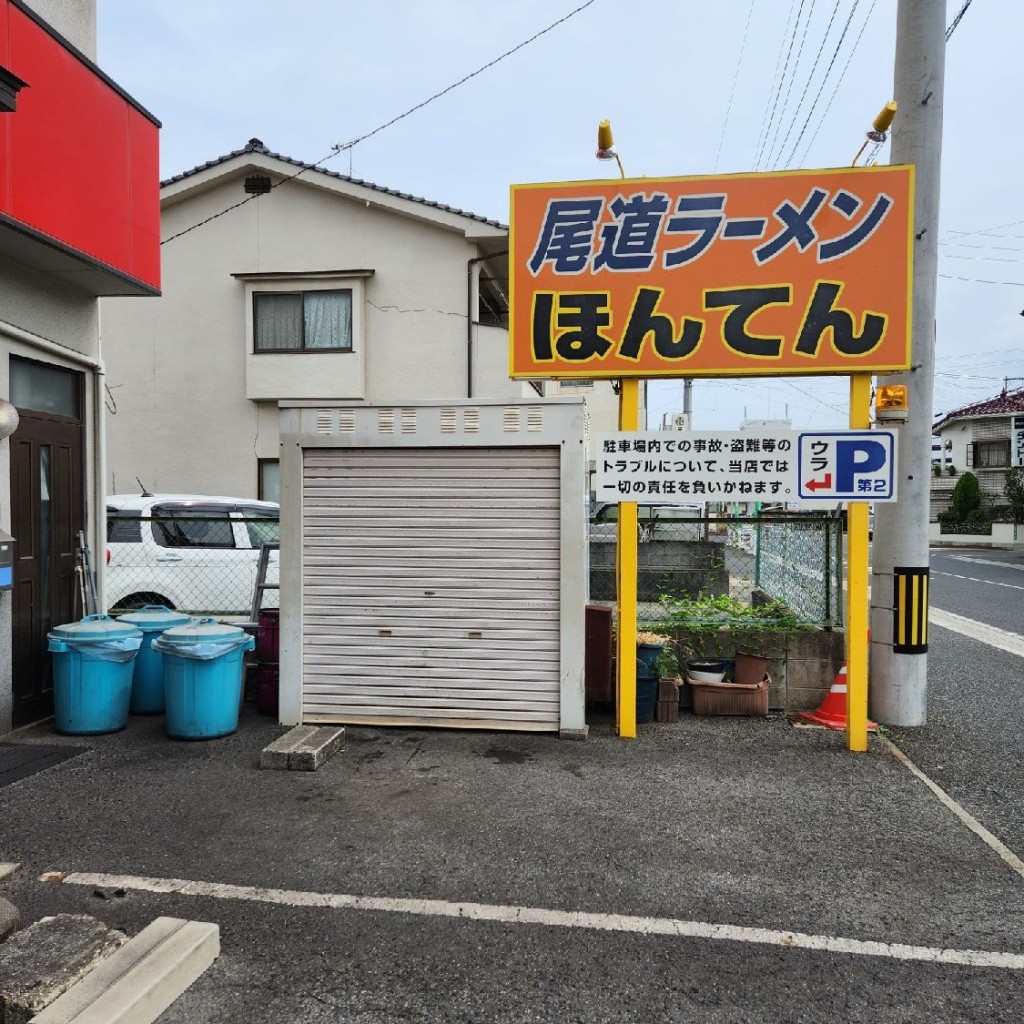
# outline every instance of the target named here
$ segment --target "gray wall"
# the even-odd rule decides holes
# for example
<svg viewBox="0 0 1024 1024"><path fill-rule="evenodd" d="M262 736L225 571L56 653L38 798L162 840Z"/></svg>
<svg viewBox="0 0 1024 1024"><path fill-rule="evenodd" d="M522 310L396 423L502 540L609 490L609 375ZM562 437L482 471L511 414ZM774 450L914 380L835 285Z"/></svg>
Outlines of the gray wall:
<svg viewBox="0 0 1024 1024"><path fill-rule="evenodd" d="M93 61L96 62L96 0L28 0L28 5L66 39Z"/></svg>

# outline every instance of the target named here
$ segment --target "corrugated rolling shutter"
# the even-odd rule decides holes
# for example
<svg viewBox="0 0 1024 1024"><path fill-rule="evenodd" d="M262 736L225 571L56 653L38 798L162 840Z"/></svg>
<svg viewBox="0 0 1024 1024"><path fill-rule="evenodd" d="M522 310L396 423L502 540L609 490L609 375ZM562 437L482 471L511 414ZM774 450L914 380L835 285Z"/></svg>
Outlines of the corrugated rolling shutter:
<svg viewBox="0 0 1024 1024"><path fill-rule="evenodd" d="M306 449L303 464L303 721L446 726L554 731L559 729L560 607L559 550L559 452L557 448L490 448Z"/></svg>

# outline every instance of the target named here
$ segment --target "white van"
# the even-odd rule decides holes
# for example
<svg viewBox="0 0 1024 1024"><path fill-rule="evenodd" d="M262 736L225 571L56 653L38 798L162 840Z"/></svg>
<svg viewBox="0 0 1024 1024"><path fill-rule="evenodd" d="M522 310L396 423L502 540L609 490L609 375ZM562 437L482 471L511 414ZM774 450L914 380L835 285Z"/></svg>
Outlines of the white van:
<svg viewBox="0 0 1024 1024"><path fill-rule="evenodd" d="M250 614L252 605L261 545L279 542L279 507L277 503L217 496L164 494L107 496L107 552L106 581L108 609L118 613L152 603L192 613L217 614ZM267 583L277 583L278 562L276 550L270 560Z"/></svg>

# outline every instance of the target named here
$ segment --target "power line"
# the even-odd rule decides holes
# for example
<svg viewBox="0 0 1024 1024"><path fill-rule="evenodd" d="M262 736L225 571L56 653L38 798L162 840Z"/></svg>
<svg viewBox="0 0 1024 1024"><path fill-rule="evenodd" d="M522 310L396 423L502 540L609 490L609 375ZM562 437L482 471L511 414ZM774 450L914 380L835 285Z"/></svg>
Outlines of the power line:
<svg viewBox="0 0 1024 1024"><path fill-rule="evenodd" d="M366 140L407 117L462 85L528 45L578 14L598 0L587 0L584 3L533 35L467 75L371 131L348 142L336 144L332 149L336 152L343 152Z"/></svg>
<svg viewBox="0 0 1024 1024"><path fill-rule="evenodd" d="M951 241L945 241L939 240L938 246L949 246L996 251L1009 251L1013 252L1024 253L1024 247L1010 246L1002 246L987 244L976 244ZM991 237L997 237L1002 239L1014 237L1024 237L1024 236L1010 236L996 235Z"/></svg>
<svg viewBox="0 0 1024 1024"><path fill-rule="evenodd" d="M740 69L743 59L755 0L750 0L747 17L738 58L734 72L734 76L718 146L713 172L717 172L727 127L730 116Z"/></svg>
<svg viewBox="0 0 1024 1024"><path fill-rule="evenodd" d="M1024 287L1024 282L997 281L986 279L982 279L939 273L937 277L971 283L980 283L992 285L1000 285L1020 287Z"/></svg>
<svg viewBox="0 0 1024 1024"><path fill-rule="evenodd" d="M802 153L799 162L804 163L808 153L814 144L830 108L846 75L853 57L860 45L864 32L877 4L877 0L872 0L871 6L861 26L856 39L834 88L822 112L811 138ZM808 127L809 123L828 78L828 71L826 76L802 132ZM854 0L843 34L844 37L854 16L859 0ZM838 57L839 49L838 45L832 62Z"/></svg>
<svg viewBox="0 0 1024 1024"><path fill-rule="evenodd" d="M946 31L945 36L947 42L955 31L967 10L971 6L972 0L965 0L960 10Z"/></svg>
<svg viewBox="0 0 1024 1024"><path fill-rule="evenodd" d="M796 119L799 115L816 72L841 4L841 0L837 0L834 7L810 72L807 78L798 104L794 113L794 120L788 128L786 138L781 148L784 149L795 127ZM788 167L790 161L803 133L802 131L794 144L785 161ZM810 117L810 109L807 116Z"/></svg>
<svg viewBox="0 0 1024 1024"><path fill-rule="evenodd" d="M372 130L346 143L333 145L330 152L314 163L306 165L271 185L271 190L295 179L306 172L317 168L328 160L381 132L462 85L533 42L594 4L597 0L586 1L543 29L447 87ZM217 219L257 198L258 194L253 194L161 241L162 246Z"/></svg>
<svg viewBox="0 0 1024 1024"><path fill-rule="evenodd" d="M1018 226L1024 224L1024 220L1016 220L1016 221L990 226L984 229L980 229L968 231L949 230L949 234L955 235L959 237L967 237L978 235L1003 238L1008 237L1024 237L1019 235L1013 235L1009 236L1005 235L995 234L999 229Z"/></svg>
<svg viewBox="0 0 1024 1024"><path fill-rule="evenodd" d="M771 128L771 122L774 118L773 95L776 103L783 79L780 73L782 69L783 57L786 47L786 38L790 37L790 48L792 44L792 38L790 34L790 28L797 0L791 0L789 12L780 45L779 53L767 99L763 116L753 163L755 168L759 165L760 159ZM770 120L769 115L770 108L772 115Z"/></svg>
<svg viewBox="0 0 1024 1024"><path fill-rule="evenodd" d="M779 136L786 122L786 113L788 109L793 83L796 78L814 9L817 0L811 0L811 4L808 10L807 20L804 25L804 30L801 36L796 58L793 69L793 73L789 78L785 97L776 130L769 148L769 154L767 162L769 166L773 165L775 160L775 141ZM794 34L799 33L800 25L800 18L798 14L797 24L794 30ZM780 150L785 144L783 140Z"/></svg>

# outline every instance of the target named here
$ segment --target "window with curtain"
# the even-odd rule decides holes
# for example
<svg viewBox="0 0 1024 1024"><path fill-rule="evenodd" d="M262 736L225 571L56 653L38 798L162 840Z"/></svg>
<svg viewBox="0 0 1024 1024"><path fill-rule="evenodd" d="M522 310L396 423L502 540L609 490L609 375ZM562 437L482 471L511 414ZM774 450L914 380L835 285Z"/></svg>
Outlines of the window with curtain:
<svg viewBox="0 0 1024 1024"><path fill-rule="evenodd" d="M254 298L254 347L257 352L323 351L352 351L352 291L347 290L313 291L289 293L279 292L255 293Z"/></svg>
<svg viewBox="0 0 1024 1024"><path fill-rule="evenodd" d="M1010 439L1001 440L977 441L973 443L973 456L972 463L974 468L1002 468L1010 466Z"/></svg>

